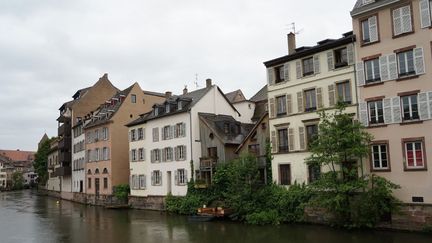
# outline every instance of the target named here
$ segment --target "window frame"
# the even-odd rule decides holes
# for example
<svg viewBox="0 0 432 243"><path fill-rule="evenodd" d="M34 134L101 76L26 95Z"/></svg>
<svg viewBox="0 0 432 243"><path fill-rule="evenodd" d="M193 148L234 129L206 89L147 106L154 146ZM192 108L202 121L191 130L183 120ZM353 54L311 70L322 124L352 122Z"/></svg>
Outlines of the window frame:
<svg viewBox="0 0 432 243"><path fill-rule="evenodd" d="M275 80L274 79L275 84L283 83L285 81L284 70L284 66L282 65L278 66L277 66L273 68L274 74L274 78Z"/></svg>
<svg viewBox="0 0 432 243"><path fill-rule="evenodd" d="M278 129L277 130L277 138L278 144L277 142L278 152L281 153L288 153L289 151L289 143L288 128L280 128ZM285 138L285 137L287 138L283 141L286 141L286 146L282 146L283 143L281 143L281 132L283 132L286 136L282 137Z"/></svg>
<svg viewBox="0 0 432 243"><path fill-rule="evenodd" d="M419 121L420 119L419 107L418 94L416 93L412 93L408 94L400 95L400 103L401 107L400 108L401 110L402 122L404 122ZM409 119L406 119L405 116L404 99L405 97L409 97L408 102L409 111L408 111L410 116ZM413 117L414 114L412 101L411 97L415 97L416 101L417 111L417 117Z"/></svg>
<svg viewBox="0 0 432 243"><path fill-rule="evenodd" d="M381 72L380 74L381 69L379 61L379 56L368 59L364 60L363 59L364 71L365 79L365 83L366 85L370 84L374 84L382 82L381 77ZM369 69L367 65L370 61L372 63L371 68L373 78L372 79L368 79L368 71ZM375 61L378 68L378 70L377 75L375 72Z"/></svg>
<svg viewBox="0 0 432 243"><path fill-rule="evenodd" d="M345 81L336 82L335 85L336 97L338 102L341 101L340 99L339 86L342 85L343 87L342 92L342 102L346 104L352 104L353 100L353 94L351 86L351 81L349 80L343 80ZM348 87L349 95L350 99L349 100L345 100L347 99L347 95L346 90L347 92L345 85L349 86Z"/></svg>
<svg viewBox="0 0 432 243"><path fill-rule="evenodd" d="M282 116L287 115L287 106L286 95L276 96L276 115L278 116ZM284 108L283 110L282 108L280 112L280 107ZM279 101L282 100L282 102Z"/></svg>
<svg viewBox="0 0 432 243"><path fill-rule="evenodd" d="M177 183L179 186L183 186L187 184L186 171L185 169L178 169L177 172Z"/></svg>
<svg viewBox="0 0 432 243"><path fill-rule="evenodd" d="M401 140L403 156L403 161L404 171L427 171L427 156L425 142L425 138L423 137L417 137L415 138L404 138ZM406 144L411 143L411 144L415 143L418 142L421 144L422 152L423 166L413 166L415 167L408 166L407 155L407 153ZM414 149L415 151L415 146Z"/></svg>
<svg viewBox="0 0 432 243"><path fill-rule="evenodd" d="M307 89L303 91L304 107L305 112L312 112L317 110L317 101L316 88L310 88L312 89ZM309 92L313 92L313 95L311 96L312 100L310 100L311 104L315 103L313 104L315 104L314 108L313 106L308 108L307 106L308 104L308 94Z"/></svg>
<svg viewBox="0 0 432 243"><path fill-rule="evenodd" d="M341 48L336 49L333 51L334 59L334 69L341 68L348 66L348 49L347 47L343 47ZM337 59L338 55L343 62L338 62L337 63ZM345 55L344 56L343 51L345 51ZM345 60L343 61L343 60L345 56Z"/></svg>
<svg viewBox="0 0 432 243"><path fill-rule="evenodd" d="M391 165L390 152L389 141L387 140L379 140L371 142L370 147L370 153L369 157L370 171L373 172L391 172ZM375 146L380 146L379 149L379 162L381 166L380 168L376 167L375 168L374 153L373 147ZM387 166L388 167L382 167L382 155L381 146L386 146Z"/></svg>
<svg viewBox="0 0 432 243"><path fill-rule="evenodd" d="M131 94L131 103L136 103L137 102L137 98L135 94Z"/></svg>
<svg viewBox="0 0 432 243"><path fill-rule="evenodd" d="M301 60L302 70L302 77L304 77L314 75L314 57L312 56L310 57L304 58ZM310 71L309 69L306 73L306 67L313 69ZM310 62L310 66L309 63L306 66L306 62Z"/></svg>
<svg viewBox="0 0 432 243"><path fill-rule="evenodd" d="M279 164L278 167L278 173L279 171L278 177L279 185L285 186L289 186L292 185L292 173L291 164L287 163L288 164ZM288 178L282 178L283 168L288 168L288 172L287 174ZM286 179L288 180L285 180Z"/></svg>
<svg viewBox="0 0 432 243"><path fill-rule="evenodd" d="M318 122L316 123L311 123L305 124L305 130L306 140L306 144L307 148L309 148L312 142L317 139L317 138L319 134L319 124ZM315 138L311 137L308 132L309 131L308 127L316 127L316 131Z"/></svg>
<svg viewBox="0 0 432 243"><path fill-rule="evenodd" d="M366 46L378 43L380 42L380 29L379 14L377 13L375 14L369 15L359 19L359 23L360 41L361 47ZM376 22L377 28L377 40L373 42L370 41L370 36L369 19L372 17L376 17L377 23ZM369 38L366 42L364 39L364 35L363 22L364 22L367 21L368 27L368 32Z"/></svg>
<svg viewBox="0 0 432 243"><path fill-rule="evenodd" d="M385 124L384 118L384 114L383 99L386 97L380 97L380 98L367 101L367 105L368 109L367 108L368 116L368 123L372 126ZM374 122L373 120L372 122L372 113L370 108L371 108L370 104L371 104L374 103L375 112L374 112L376 117ZM381 114L380 114L379 110L377 102L381 102ZM381 115L382 119L382 122L379 121L379 119L380 115Z"/></svg>
<svg viewBox="0 0 432 243"><path fill-rule="evenodd" d="M403 4L390 9L391 22L392 30L392 37L393 39L405 36L406 35L413 34L415 31L414 19L412 2L408 2L410 3L405 3ZM395 35L394 16L394 11L402 8L407 6L411 7L410 8L411 29L411 31L400 33L402 34Z"/></svg>
<svg viewBox="0 0 432 243"><path fill-rule="evenodd" d="M398 78L404 78L412 76L416 76L415 63L414 51L415 47L414 46L410 46L412 47L403 48L395 51L396 57L397 66ZM405 55L404 59L406 72L402 73L401 72L401 66L400 59L400 55ZM411 71L409 71L409 61L407 53L408 53L411 52L412 54L412 61L411 59L413 70Z"/></svg>

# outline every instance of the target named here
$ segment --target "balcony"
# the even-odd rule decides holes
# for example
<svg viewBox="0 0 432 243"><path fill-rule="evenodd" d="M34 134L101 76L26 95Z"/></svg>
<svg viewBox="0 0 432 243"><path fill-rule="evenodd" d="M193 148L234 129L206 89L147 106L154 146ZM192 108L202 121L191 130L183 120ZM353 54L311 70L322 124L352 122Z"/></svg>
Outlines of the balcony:
<svg viewBox="0 0 432 243"><path fill-rule="evenodd" d="M59 155L59 160L61 164L70 164L71 160L71 152L60 152Z"/></svg>
<svg viewBox="0 0 432 243"><path fill-rule="evenodd" d="M70 166L66 166L62 167L56 168L55 175L58 176L68 176L72 174L72 171Z"/></svg>
<svg viewBox="0 0 432 243"><path fill-rule="evenodd" d="M70 123L66 123L62 124L59 128L58 126L58 136L66 136L66 137L71 135L71 128Z"/></svg>
<svg viewBox="0 0 432 243"><path fill-rule="evenodd" d="M215 168L217 164L218 158L200 158L200 170L203 171L211 171Z"/></svg>
<svg viewBox="0 0 432 243"><path fill-rule="evenodd" d="M71 148L71 139L70 137L66 137L59 141L58 146L59 149L62 150L69 150L70 152Z"/></svg>

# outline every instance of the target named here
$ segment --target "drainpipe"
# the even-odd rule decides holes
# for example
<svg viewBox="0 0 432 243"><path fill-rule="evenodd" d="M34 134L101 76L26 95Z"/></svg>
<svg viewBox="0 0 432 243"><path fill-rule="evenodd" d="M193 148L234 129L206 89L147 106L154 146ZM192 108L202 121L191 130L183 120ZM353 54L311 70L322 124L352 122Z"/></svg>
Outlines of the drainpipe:
<svg viewBox="0 0 432 243"><path fill-rule="evenodd" d="M193 146L192 129L192 118L191 109L188 110L190 122L189 125L190 123L190 129L189 127L190 133L190 146L191 158L192 164L194 163L193 160ZM194 172L195 171L191 171L191 180L194 180ZM191 169L192 170L192 166Z"/></svg>

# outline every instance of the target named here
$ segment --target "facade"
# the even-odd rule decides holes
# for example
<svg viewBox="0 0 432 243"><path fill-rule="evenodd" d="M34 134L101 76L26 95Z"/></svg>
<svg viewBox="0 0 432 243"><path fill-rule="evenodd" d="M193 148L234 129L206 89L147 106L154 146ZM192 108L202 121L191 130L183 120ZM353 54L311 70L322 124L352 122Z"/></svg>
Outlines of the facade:
<svg viewBox="0 0 432 243"><path fill-rule="evenodd" d="M72 147L73 145L72 152L72 192L76 192L83 193L85 192L85 141L84 124L84 120L80 120L72 129Z"/></svg>
<svg viewBox="0 0 432 243"><path fill-rule="evenodd" d="M115 186L129 183L129 156L128 129L125 125L138 117L144 112L148 112L152 108L153 104L161 102L165 99L164 95L151 92L143 91L137 82L125 90L118 92L97 109L86 116L84 128L85 138L86 161L85 168L86 193L98 196L101 195L112 195Z"/></svg>
<svg viewBox="0 0 432 243"><path fill-rule="evenodd" d="M8 177L7 168L10 167L10 161L8 158L1 155L0 156L0 190L2 190L7 189L10 183L8 180Z"/></svg>
<svg viewBox="0 0 432 243"><path fill-rule="evenodd" d="M367 128L374 138L371 148L371 155L367 164L367 170L377 175L384 177L401 186L401 189L395 191L395 196L406 203L432 203L432 173L427 164L427 159L432 158L432 136L430 132L432 128L432 57L431 0L363 1L359 0L351 13L353 20L353 26L354 32L358 38L356 45L357 56L356 61L359 98L359 110L360 120Z"/></svg>
<svg viewBox="0 0 432 243"><path fill-rule="evenodd" d="M56 169L60 167L59 160L58 142L58 138L54 138L51 142L50 147L50 151L48 155L48 163L47 167L48 171L48 178L46 184L46 189L48 190L60 192L61 188L61 182L60 177L56 175Z"/></svg>
<svg viewBox="0 0 432 243"><path fill-rule="evenodd" d="M177 196L184 196L187 192L187 183L192 177L199 178L200 158L202 157L200 136L199 117L198 113L203 112L228 115L238 119L240 115L218 87L212 84L208 78L205 88L189 92L185 89L181 96L173 96L168 93L165 102L155 105L152 111L143 115L138 119L128 125L130 137L130 153L131 195L136 197L159 196L165 196L170 193Z"/></svg>
<svg viewBox="0 0 432 243"><path fill-rule="evenodd" d="M347 32L342 38L335 40L328 39L321 41L314 47L303 47L295 49L295 37L292 33L288 35L289 54L284 56L264 63L267 69L268 79L269 126L273 157L272 166L272 173L274 181L280 185L290 185L295 182L306 183L313 181L319 174L322 168L315 168L306 165L305 160L309 155L308 150L308 143L313 140L318 130L319 116L316 111L334 108L337 102L343 102L348 105L346 111L354 116L357 112L357 101L354 70L354 47L355 37L352 32Z"/></svg>
<svg viewBox="0 0 432 243"><path fill-rule="evenodd" d="M93 86L79 90L71 97L74 99L65 103L60 107L60 115L57 120L59 124L58 131L58 135L59 141L58 145L59 153L59 165L56 169L55 174L61 180L61 192L72 192L74 186L73 182L80 182L82 179L82 169L74 171L72 171L73 138L72 133L72 128L83 119L84 115L97 108L104 102L115 94L118 90L108 79L108 75L104 74ZM81 154L73 156L78 158ZM79 178L72 178L76 176Z"/></svg>

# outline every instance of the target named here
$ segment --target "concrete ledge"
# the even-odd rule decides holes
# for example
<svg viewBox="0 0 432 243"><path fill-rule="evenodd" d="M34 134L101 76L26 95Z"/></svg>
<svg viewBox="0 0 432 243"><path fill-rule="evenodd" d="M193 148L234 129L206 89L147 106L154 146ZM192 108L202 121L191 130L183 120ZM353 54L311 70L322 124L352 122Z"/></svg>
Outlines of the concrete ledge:
<svg viewBox="0 0 432 243"><path fill-rule="evenodd" d="M153 210L160 211L164 211L166 210L165 205L165 197L163 196L153 196L143 197L129 196L129 205L131 208L138 209Z"/></svg>

